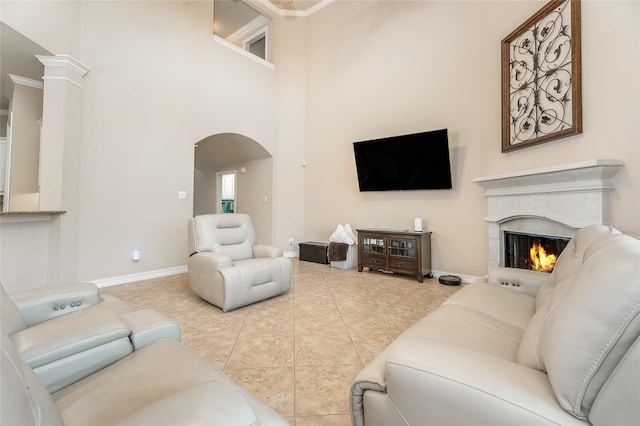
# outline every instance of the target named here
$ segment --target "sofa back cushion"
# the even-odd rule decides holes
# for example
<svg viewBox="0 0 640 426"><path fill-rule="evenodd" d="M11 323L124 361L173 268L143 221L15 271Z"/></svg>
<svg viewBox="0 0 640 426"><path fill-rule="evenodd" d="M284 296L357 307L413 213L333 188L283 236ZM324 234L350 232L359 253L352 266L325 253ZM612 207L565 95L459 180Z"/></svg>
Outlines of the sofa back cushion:
<svg viewBox="0 0 640 426"><path fill-rule="evenodd" d="M189 255L199 252L211 252L226 255L235 261L253 257L253 247L256 243L255 232L249 214L210 214L197 216L189 220Z"/></svg>
<svg viewBox="0 0 640 426"><path fill-rule="evenodd" d="M640 240L622 234L608 234L600 237L590 242L584 251L581 265L572 276L561 282L557 282L540 336L540 355L548 374L551 385L562 407L579 418L586 419L593 403L606 382L640 334ZM616 392L614 387L606 392Z"/></svg>
<svg viewBox="0 0 640 426"><path fill-rule="evenodd" d="M0 425L43 425L62 426L63 423L59 412L49 393L30 368L24 364L18 355L14 346L4 327L1 329L1 344L2 350L0 362L0 408Z"/></svg>
<svg viewBox="0 0 640 426"><path fill-rule="evenodd" d="M605 225L593 225L581 229L576 233L559 256L553 271L540 289L536 297L536 311L524 332L516 358L516 362L541 371L546 371L543 359L540 355L539 338L551 307L557 303L563 296L583 262L585 252L592 242L607 235L620 234L615 228Z"/></svg>

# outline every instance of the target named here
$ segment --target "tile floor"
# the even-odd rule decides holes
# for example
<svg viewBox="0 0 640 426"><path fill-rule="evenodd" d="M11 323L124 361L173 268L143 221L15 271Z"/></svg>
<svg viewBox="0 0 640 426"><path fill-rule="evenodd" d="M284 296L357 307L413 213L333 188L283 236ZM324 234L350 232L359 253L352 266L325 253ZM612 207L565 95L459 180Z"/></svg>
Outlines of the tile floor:
<svg viewBox="0 0 640 426"><path fill-rule="evenodd" d="M437 307L460 287L443 286L433 279L419 283L414 278L367 271L358 274L357 269L342 270L293 258L294 281L292 290L284 295L226 313L202 300L189 289L185 274L106 288L101 291L120 298L138 308L154 308L172 317L180 323L184 344L207 359L296 426L319 425L350 425L348 399L351 382L363 366L412 324Z"/></svg>

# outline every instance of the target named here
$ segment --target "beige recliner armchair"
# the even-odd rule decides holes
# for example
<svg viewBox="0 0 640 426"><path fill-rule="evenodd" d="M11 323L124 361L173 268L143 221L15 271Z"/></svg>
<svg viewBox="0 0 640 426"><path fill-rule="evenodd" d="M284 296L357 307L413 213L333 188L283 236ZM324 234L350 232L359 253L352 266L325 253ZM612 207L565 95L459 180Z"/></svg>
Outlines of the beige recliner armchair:
<svg viewBox="0 0 640 426"><path fill-rule="evenodd" d="M265 245L257 245L255 233L251 219L247 214L235 214L214 214L200 215L190 219L188 225L189 258L188 263L188 278L191 289L203 299L227 311L282 294L291 288L292 280L292 262L283 256L282 249Z"/></svg>

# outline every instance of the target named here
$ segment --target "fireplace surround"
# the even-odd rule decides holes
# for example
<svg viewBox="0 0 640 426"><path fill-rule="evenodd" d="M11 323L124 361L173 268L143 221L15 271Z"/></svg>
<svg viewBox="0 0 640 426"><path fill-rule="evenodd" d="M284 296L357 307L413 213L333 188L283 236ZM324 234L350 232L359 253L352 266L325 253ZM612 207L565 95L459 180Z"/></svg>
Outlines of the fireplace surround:
<svg viewBox="0 0 640 426"><path fill-rule="evenodd" d="M610 193L615 190L611 179L625 163L621 160L598 159L477 178L472 181L483 187L488 206L485 220L488 225L488 270L505 266L505 232L533 234L570 239L578 229L594 224L611 224Z"/></svg>

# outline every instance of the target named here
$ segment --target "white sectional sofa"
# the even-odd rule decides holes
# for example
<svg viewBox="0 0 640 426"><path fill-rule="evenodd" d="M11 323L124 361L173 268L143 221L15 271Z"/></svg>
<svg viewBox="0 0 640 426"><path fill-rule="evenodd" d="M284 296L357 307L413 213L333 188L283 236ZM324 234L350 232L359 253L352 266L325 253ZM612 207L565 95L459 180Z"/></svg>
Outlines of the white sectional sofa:
<svg viewBox="0 0 640 426"><path fill-rule="evenodd" d="M491 272L487 282L480 281L467 285L452 296L439 308L411 327L362 370L352 385L350 399L353 424L358 426L425 425L589 425L606 426L639 424L640 415L640 240L623 234L608 226L590 226L577 232L563 252L551 274L503 268Z"/></svg>
<svg viewBox="0 0 640 426"><path fill-rule="evenodd" d="M2 291L2 317L0 372L0 424L4 426L41 425L228 425L288 425L285 419L243 389L217 368L179 343L181 330L176 322L154 310L135 311L127 304L113 297L102 296L90 282L64 286L57 286L9 295Z"/></svg>

